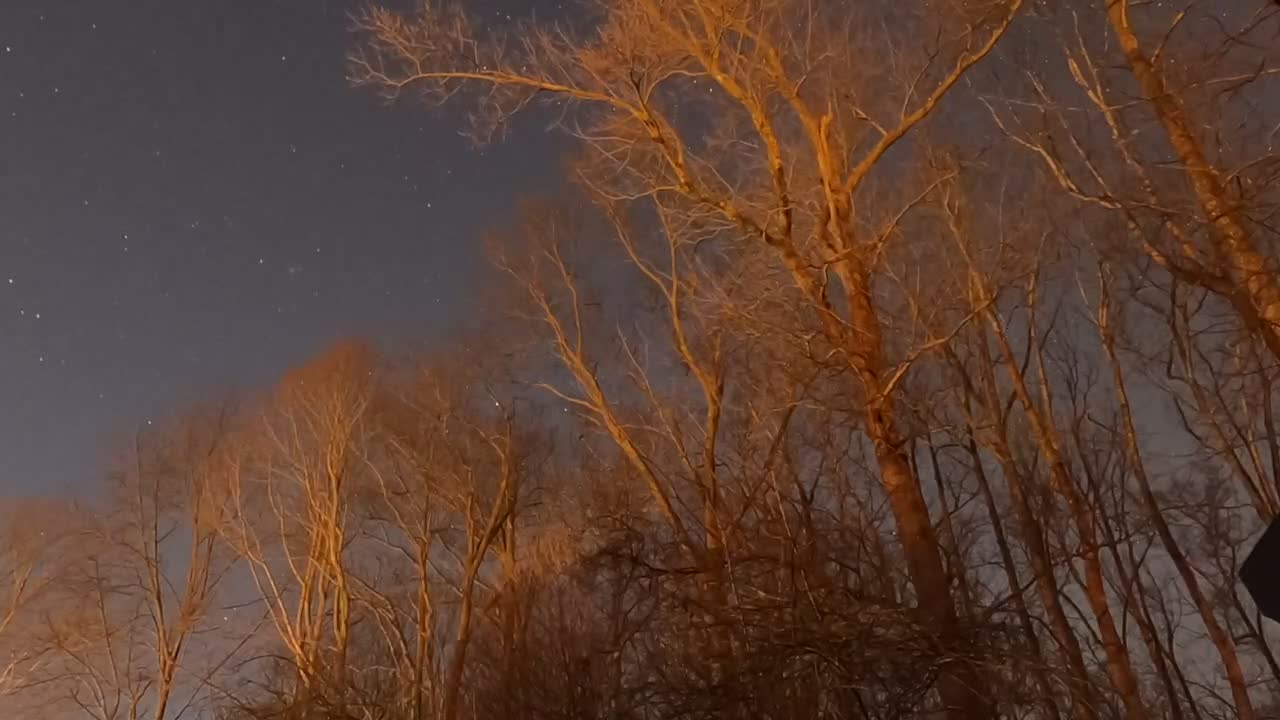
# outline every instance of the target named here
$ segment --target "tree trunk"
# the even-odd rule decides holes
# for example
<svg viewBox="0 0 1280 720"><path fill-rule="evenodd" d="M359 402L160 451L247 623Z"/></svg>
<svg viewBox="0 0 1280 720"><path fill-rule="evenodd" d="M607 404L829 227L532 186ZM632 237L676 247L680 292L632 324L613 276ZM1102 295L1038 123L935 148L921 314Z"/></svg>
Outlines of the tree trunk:
<svg viewBox="0 0 1280 720"><path fill-rule="evenodd" d="M1248 691L1247 681L1231 638L1219 623L1213 606L1202 590L1194 570L1179 545L1164 517L1149 480L1138 442L1123 371L1116 352L1110 322L1110 308L1106 277L1101 277L1101 300L1098 312L1098 326L1102 344L1112 367L1113 389L1120 411L1125 444L1139 492L1139 497L1160 540L1183 582L1223 663L1224 671L1230 686L1237 716L1242 720L1254 720L1256 716Z"/></svg>
<svg viewBox="0 0 1280 720"><path fill-rule="evenodd" d="M1125 707L1125 717L1129 720L1146 720L1147 716L1125 641L1118 631L1109 604L1106 585L1093 513L1075 485L1051 426L1051 418L1043 416L1041 409L1032 396L1007 337L994 312L988 312L988 318L1002 353L1012 385L1031 427L1033 438L1049 467L1051 488L1065 500L1079 537L1080 554L1084 567L1084 587L1085 595L1096 622L1107 661L1108 674Z"/></svg>
<svg viewBox="0 0 1280 720"><path fill-rule="evenodd" d="M1280 361L1280 287L1274 266L1254 244L1233 201L1224 187L1218 170L1210 164L1186 114L1177 97L1168 90L1161 74L1144 51L1128 17L1128 0L1105 0L1108 18L1132 74L1164 129L1170 144L1186 174L1204 216L1211 226L1215 252L1227 265L1232 280L1239 290L1239 296L1231 298L1247 327L1257 332L1276 359Z"/></svg>
<svg viewBox="0 0 1280 720"><path fill-rule="evenodd" d="M986 443L996 459L1009 486L1010 498L1034 576L1034 582L1041 605L1047 615L1051 632L1064 657L1071 676L1073 715L1078 720L1095 720L1096 715L1082 648L1063 606L1050 551L1045 539L1043 528L1029 500L1027 484L1021 469L1017 467L1008 441L1005 418L999 416L1001 404L996 391L996 381L992 370L995 366L986 345L987 336L985 332L980 334L978 349L984 404L996 429Z"/></svg>
<svg viewBox="0 0 1280 720"><path fill-rule="evenodd" d="M846 264L840 274L846 289L850 310L849 355L864 392L866 432L874 447L883 486L887 495L920 609L925 618L936 627L945 647L952 647L957 639L957 619L939 546L922 489L905 452L905 439L898 427L891 397L885 397L884 371L880 323L872 304L868 279L860 268L852 269ZM976 667L971 662L947 659L944 663L938 685L939 694L951 717L975 720L994 716L993 704Z"/></svg>
<svg viewBox="0 0 1280 720"><path fill-rule="evenodd" d="M1054 720L1060 719L1060 712L1052 694L1052 686L1039 660L1045 657L1035 625L1022 590L1022 584L1012 550L1005 532L978 446L973 437L974 430L970 425L970 437L967 444L967 449L974 463L975 473L990 521L1017 614L1033 656L1037 659L1031 670L1048 717ZM1075 663L1079 665L1078 669L1070 662L1072 675L1071 690L1073 701L1073 716L1080 720L1092 720L1096 717L1088 700L1087 679L1077 642ZM1066 624L1069 640L1075 644L1075 638ZM1037 588L1042 585L1038 576L1035 580ZM1058 605L1058 614L1066 619Z"/></svg>

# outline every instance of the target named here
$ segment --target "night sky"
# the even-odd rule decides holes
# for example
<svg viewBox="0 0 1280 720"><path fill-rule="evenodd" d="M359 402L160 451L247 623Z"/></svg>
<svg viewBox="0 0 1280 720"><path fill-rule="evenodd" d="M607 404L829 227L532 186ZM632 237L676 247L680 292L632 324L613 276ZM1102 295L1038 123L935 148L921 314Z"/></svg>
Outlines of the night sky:
<svg viewBox="0 0 1280 720"><path fill-rule="evenodd" d="M344 0L5 0L0 3L0 495L25 495L88 488L106 472L105 458L140 424L159 422L190 404L228 389L252 389L340 337L360 335L391 344L439 340L474 309L474 285L484 269L479 234L508 213L519 193L541 188L558 176L560 151L536 123L501 144L480 150L459 134L459 117L407 103L391 107L345 80L344 55L353 45L346 15L360 3ZM495 22L529 10L529 0L472 3Z"/></svg>

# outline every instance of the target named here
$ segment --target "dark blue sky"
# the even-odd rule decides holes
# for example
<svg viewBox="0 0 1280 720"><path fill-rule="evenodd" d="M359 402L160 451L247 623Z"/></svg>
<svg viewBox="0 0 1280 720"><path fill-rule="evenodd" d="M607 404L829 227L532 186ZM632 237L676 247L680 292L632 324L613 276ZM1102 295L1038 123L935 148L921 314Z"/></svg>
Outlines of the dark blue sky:
<svg viewBox="0 0 1280 720"><path fill-rule="evenodd" d="M148 418L159 420L220 389L261 384L336 338L356 334L392 341L440 339L453 322L470 314L483 261L477 234L509 212L518 193L543 187L558 175L560 150L535 128L481 152L458 134L458 118L408 105L389 108L344 80L344 55L354 41L346 29L351 0L4 0L0 5L0 496L89 487L105 470L105 454ZM530 2L491 0L472 4L494 19L528 11Z"/></svg>

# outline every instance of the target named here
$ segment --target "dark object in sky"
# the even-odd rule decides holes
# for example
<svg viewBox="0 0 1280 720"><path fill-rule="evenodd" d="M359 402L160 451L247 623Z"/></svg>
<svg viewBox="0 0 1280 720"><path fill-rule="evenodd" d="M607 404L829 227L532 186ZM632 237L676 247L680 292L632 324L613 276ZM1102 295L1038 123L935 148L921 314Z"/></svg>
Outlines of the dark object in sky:
<svg viewBox="0 0 1280 720"><path fill-rule="evenodd" d="M1280 518L1276 518L1269 526L1241 565L1239 573L1241 580L1252 596L1261 614L1280 623Z"/></svg>

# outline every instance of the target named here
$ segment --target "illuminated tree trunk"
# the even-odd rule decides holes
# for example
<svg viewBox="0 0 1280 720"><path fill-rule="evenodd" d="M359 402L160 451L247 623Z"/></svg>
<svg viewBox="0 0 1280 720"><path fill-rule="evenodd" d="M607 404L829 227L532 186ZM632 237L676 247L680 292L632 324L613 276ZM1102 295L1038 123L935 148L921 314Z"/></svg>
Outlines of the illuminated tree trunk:
<svg viewBox="0 0 1280 720"><path fill-rule="evenodd" d="M1096 714L1088 683L1088 673L1081 646L1063 606L1050 552L1045 540L1043 525L1036 516L1028 498L1026 481L1021 470L1015 463L1006 432L1004 418L991 417L996 428L986 443L996 459L1009 486L1010 500L1019 525L1028 560L1032 568L1037 595L1048 618L1050 629L1071 674L1071 691L1073 702L1073 716L1079 720L1095 720ZM987 335L981 332L978 347L979 378L983 384L983 402L990 413L998 413L1001 406L996 391L996 381L992 370L995 366L986 345Z"/></svg>
<svg viewBox="0 0 1280 720"><path fill-rule="evenodd" d="M921 611L937 628L948 645L956 639L957 619L937 538L919 480L912 468L905 450L905 439L900 429L885 376L880 323L873 307L867 279L859 269L840 273L846 284L852 328L849 353L865 394L866 434L873 444L881 475ZM975 718L992 717L993 710L990 698L981 692L983 685L974 666L968 662L948 660L939 680L939 693L944 704L956 717Z"/></svg>
<svg viewBox="0 0 1280 720"><path fill-rule="evenodd" d="M1211 227L1214 250L1226 265L1237 291L1230 299L1248 327L1257 333L1273 355L1280 360L1280 285L1274 264L1258 249L1249 234L1234 202L1224 186L1219 172L1209 161L1178 98L1168 88L1159 70L1145 52L1128 18L1128 0L1105 0L1108 18L1134 78L1161 124L1197 199L1203 214Z"/></svg>
<svg viewBox="0 0 1280 720"><path fill-rule="evenodd" d="M1124 639L1118 631L1110 608L1093 512L1075 484L1062 453L1048 413L1041 408L1032 395L1025 377L1019 369L1016 357L1005 333L994 312L988 312L988 318L1001 351L1012 385L1031 427L1033 438L1048 465L1051 488L1065 500L1079 538L1081 558L1084 566L1084 589L1086 598L1096 622L1107 662L1108 675L1125 708L1125 717L1129 720L1144 720L1148 717L1141 697L1138 683ZM1045 381L1042 369L1041 382Z"/></svg>

